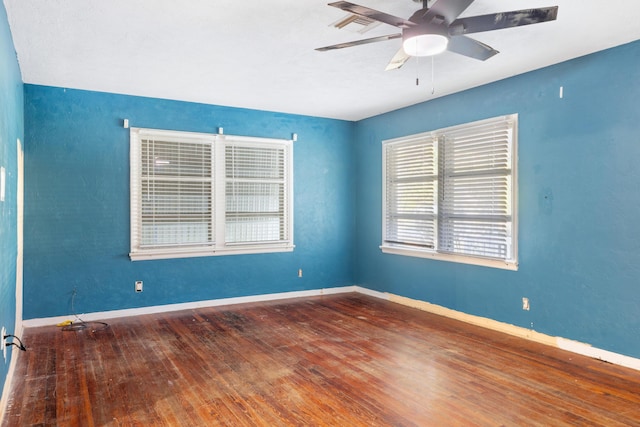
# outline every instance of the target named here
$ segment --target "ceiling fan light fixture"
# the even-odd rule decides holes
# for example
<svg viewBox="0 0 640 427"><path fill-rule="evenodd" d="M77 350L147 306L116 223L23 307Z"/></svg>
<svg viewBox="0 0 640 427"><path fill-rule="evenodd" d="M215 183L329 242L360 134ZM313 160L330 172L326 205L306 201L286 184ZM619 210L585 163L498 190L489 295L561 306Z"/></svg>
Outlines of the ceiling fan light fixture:
<svg viewBox="0 0 640 427"><path fill-rule="evenodd" d="M419 34L406 38L403 42L403 48L406 54L412 56L431 56L439 54L446 51L449 39L445 36L440 34Z"/></svg>

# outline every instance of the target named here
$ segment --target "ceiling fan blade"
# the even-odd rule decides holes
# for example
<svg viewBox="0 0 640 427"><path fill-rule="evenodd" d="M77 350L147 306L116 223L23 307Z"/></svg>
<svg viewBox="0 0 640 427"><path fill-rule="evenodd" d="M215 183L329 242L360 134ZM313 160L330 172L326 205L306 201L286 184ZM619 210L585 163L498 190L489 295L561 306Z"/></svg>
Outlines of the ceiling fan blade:
<svg viewBox="0 0 640 427"><path fill-rule="evenodd" d="M555 20L557 18L558 6L534 9L529 9L485 15L456 19L450 26L450 34L453 35L467 34L516 27L525 25L534 24Z"/></svg>
<svg viewBox="0 0 640 427"><path fill-rule="evenodd" d="M414 23L405 19L359 5L345 1L336 1L327 5L338 8L356 15L365 17L400 28L405 28L416 25Z"/></svg>
<svg viewBox="0 0 640 427"><path fill-rule="evenodd" d="M389 63L385 69L387 71L400 68L410 59L410 55L406 54L403 48L401 47L394 56Z"/></svg>
<svg viewBox="0 0 640 427"><path fill-rule="evenodd" d="M447 48L449 51L483 61L493 56L499 52L487 45L478 41L465 36L454 36L450 38Z"/></svg>
<svg viewBox="0 0 640 427"><path fill-rule="evenodd" d="M403 34L397 33L399 34L394 34L382 36L342 43L337 44L318 48L314 50L321 51L325 51L345 48L355 46L394 39L401 38Z"/></svg>
<svg viewBox="0 0 640 427"><path fill-rule="evenodd" d="M435 18L439 16L443 17L446 23L451 23L475 0L436 0L426 13L423 20L430 23Z"/></svg>

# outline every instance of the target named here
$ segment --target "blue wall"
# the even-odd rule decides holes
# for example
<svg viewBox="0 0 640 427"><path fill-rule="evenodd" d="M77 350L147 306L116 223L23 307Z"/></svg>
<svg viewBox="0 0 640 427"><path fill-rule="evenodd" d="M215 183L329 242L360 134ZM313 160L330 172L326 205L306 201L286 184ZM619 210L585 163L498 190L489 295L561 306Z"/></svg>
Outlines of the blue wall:
<svg viewBox="0 0 640 427"><path fill-rule="evenodd" d="M25 167L27 175L25 186L25 214L24 319L70 314L72 290L77 289L73 310L80 313L270 293L349 285L353 284L354 177L351 169L353 126L350 122L181 102L31 85L25 85ZM225 256L132 262L129 258L129 131L121 126L123 118L128 118L132 126L214 133L222 125L227 134L290 139L292 132L299 135L294 146L294 253ZM135 280L144 280L144 293L134 294ZM299 267L303 269L303 278L297 276Z"/></svg>
<svg viewBox="0 0 640 427"><path fill-rule="evenodd" d="M373 118L355 123L275 113L29 85L25 85L26 174L25 215L25 319L69 314L72 289L78 289L74 310L78 313L354 284L439 304L453 309L584 342L622 354L640 358L640 293L637 288L640 271L640 228L636 223L640 207L640 75L640 41ZM295 252L290 253L132 262L128 260L129 224L128 132L120 124L127 117L133 126L211 132L221 125L230 134L285 138L295 131L300 137L295 146ZM519 268L517 272L381 253L381 140L510 113L519 113ZM145 291L140 295L133 292L134 280L145 280ZM521 297L530 298L531 311L521 311ZM297 268L304 268L304 278L297 278ZM559 87L564 86L564 98L559 98Z"/></svg>
<svg viewBox="0 0 640 427"><path fill-rule="evenodd" d="M4 167L6 175L5 201L0 203L0 327L5 326L10 333L15 333L16 299L17 216L17 138L23 139L24 124L23 117L23 87L20 72L4 6L0 3L0 166ZM0 385L4 384L8 369L11 352L8 350L6 362L2 356L2 349L0 349Z"/></svg>
<svg viewBox="0 0 640 427"><path fill-rule="evenodd" d="M357 123L355 156L357 175L356 283L360 285L434 303L453 309L584 342L619 353L640 357L640 127L640 41L366 120ZM519 268L517 272L381 253L381 140L511 113L519 113ZM521 309L521 297L530 298L531 310L527 312ZM564 86L564 99L559 98L559 87Z"/></svg>

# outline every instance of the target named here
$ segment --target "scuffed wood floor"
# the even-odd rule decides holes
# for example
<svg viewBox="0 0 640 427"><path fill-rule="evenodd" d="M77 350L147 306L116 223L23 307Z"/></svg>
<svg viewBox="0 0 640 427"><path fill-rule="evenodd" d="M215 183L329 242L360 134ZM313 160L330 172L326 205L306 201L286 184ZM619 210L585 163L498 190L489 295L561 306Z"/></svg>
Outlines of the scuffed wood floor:
<svg viewBox="0 0 640 427"><path fill-rule="evenodd" d="M640 425L640 372L627 369L358 294L339 295L221 307L111 320L107 330L62 331L55 327L27 329L23 338L29 350L20 354L3 426L500 426L567 426L584 425L625 426Z"/></svg>

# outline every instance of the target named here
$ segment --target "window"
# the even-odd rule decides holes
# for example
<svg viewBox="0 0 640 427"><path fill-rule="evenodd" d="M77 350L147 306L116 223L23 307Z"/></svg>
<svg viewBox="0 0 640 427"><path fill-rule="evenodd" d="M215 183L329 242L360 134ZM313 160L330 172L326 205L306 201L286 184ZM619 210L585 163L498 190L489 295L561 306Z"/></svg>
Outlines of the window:
<svg viewBox="0 0 640 427"><path fill-rule="evenodd" d="M516 212L517 114L514 114L391 140L383 141L383 233L382 252L431 258L517 270L517 241Z"/></svg>
<svg viewBox="0 0 640 427"><path fill-rule="evenodd" d="M130 132L131 142L131 260L251 253L293 251L292 229L292 141L281 140L132 128Z"/></svg>

